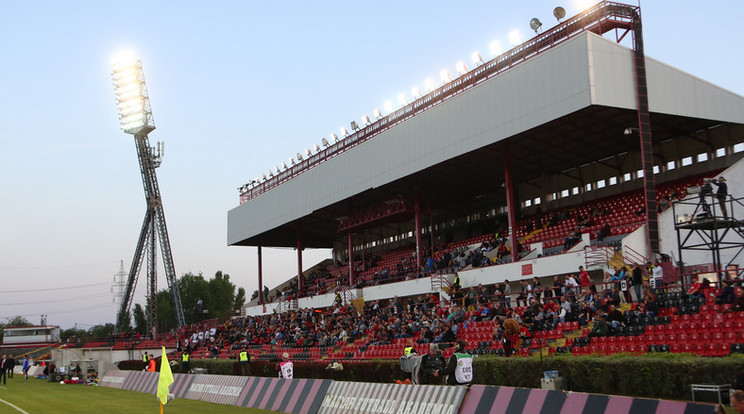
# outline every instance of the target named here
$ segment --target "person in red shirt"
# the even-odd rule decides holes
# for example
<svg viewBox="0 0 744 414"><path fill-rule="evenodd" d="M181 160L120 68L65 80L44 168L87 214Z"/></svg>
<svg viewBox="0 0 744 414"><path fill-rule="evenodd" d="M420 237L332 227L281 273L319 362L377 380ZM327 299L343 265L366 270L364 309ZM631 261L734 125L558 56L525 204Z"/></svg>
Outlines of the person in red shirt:
<svg viewBox="0 0 744 414"><path fill-rule="evenodd" d="M579 266L580 278L580 285L582 288L585 287L589 287L592 292L596 294L596 288L593 284L588 272L582 267L584 266Z"/></svg>

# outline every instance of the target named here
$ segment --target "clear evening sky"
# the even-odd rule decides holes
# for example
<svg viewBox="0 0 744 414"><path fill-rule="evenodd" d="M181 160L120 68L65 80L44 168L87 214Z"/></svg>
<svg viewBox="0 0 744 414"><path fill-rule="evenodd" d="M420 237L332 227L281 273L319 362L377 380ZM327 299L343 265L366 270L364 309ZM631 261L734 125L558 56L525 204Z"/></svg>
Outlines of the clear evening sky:
<svg viewBox="0 0 744 414"><path fill-rule="evenodd" d="M52 325L87 327L116 319L109 286L123 259L128 271L146 208L133 138L119 129L110 75L110 58L121 49L133 49L143 63L157 130L150 134L150 142L166 141L163 165L157 170L177 274L203 272L208 279L221 269L250 294L257 287L256 248L226 247L226 211L238 205L238 187L359 118L417 86L423 88L426 77L437 79L442 68L455 74L455 63L462 60L470 66L470 54L477 50L487 59L493 39L508 47L510 31L518 29L526 40L532 33L527 22L537 16L547 28L555 24L552 8L562 5L572 17L581 7L572 0L556 1L212 1L15 1L0 1L0 124L2 185L0 191L0 319L22 315L37 324L42 313ZM646 54L739 94L744 94L741 23L744 19L742 1L643 0L642 9ZM264 249L264 281L272 288L296 273L295 251ZM329 251L305 251L303 262L307 268L329 255ZM144 273L134 300L144 304ZM159 287L167 286L161 268Z"/></svg>

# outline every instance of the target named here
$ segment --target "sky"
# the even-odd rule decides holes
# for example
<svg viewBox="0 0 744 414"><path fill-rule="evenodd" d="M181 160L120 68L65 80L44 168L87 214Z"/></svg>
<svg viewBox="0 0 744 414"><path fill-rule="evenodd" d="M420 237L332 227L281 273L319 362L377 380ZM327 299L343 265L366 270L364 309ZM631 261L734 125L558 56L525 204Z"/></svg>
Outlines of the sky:
<svg viewBox="0 0 744 414"><path fill-rule="evenodd" d="M37 324L44 313L49 324L82 328L114 321L117 309L110 289L121 262L129 269L146 209L134 139L119 129L110 73L112 56L124 49L133 50L142 60L156 128L149 136L151 143L165 141L165 158L157 171L177 276L189 272L211 278L218 270L230 275L230 280L250 295L257 286L257 249L227 245L227 211L239 205L238 187L346 125L403 94L446 69L455 74L455 62L469 60L476 49L487 59L492 40L509 45L509 31L519 30L525 39L531 38L530 19L537 16L547 29L555 24L552 8L563 5L569 17L593 1L408 1L178 1L66 1L0 2L0 174L0 320L20 315ZM744 96L744 85L740 22L744 20L744 7L740 0L710 2L645 0L641 3L646 55ZM272 288L296 273L296 251L263 248L264 283ZM303 262L306 268L331 255L328 250L304 251ZM145 303L144 271L134 295L134 303ZM163 270L159 270L159 289L167 287Z"/></svg>

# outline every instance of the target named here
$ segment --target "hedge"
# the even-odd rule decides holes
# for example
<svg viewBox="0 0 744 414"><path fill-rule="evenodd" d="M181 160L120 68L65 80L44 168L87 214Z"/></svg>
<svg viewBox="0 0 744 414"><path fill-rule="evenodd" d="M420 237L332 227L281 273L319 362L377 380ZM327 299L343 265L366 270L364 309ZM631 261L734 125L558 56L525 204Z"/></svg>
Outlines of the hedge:
<svg viewBox="0 0 744 414"><path fill-rule="evenodd" d="M519 357L507 358L489 355L476 357L474 361L474 383L488 385L540 388L541 371L556 370L566 379L566 389L579 392L622 395L636 397L685 400L691 399L690 384L731 384L736 375L744 372L744 354L718 358L701 357L692 355L659 353L639 355L617 354L609 356L554 356L540 361L539 357ZM341 381L388 382L406 378L407 374L400 370L398 361L384 360L343 362L343 371L325 370L330 361L294 361L295 377L302 378L331 379ZM191 368L206 368L210 374L241 375L241 365L234 359L196 359L191 361ZM276 376L275 362L263 361L250 361L245 375L271 377ZM142 361L123 361L118 364L120 369L141 370ZM180 372L180 365L175 365L172 372Z"/></svg>

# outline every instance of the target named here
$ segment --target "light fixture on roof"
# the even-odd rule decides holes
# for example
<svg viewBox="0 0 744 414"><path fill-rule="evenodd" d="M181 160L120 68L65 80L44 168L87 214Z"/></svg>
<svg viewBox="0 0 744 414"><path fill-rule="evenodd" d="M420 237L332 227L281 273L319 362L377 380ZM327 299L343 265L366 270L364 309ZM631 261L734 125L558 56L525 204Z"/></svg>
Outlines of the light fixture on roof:
<svg viewBox="0 0 744 414"><path fill-rule="evenodd" d="M383 116L381 110L379 108L375 108L373 111L373 115L376 119L380 119Z"/></svg>
<svg viewBox="0 0 744 414"><path fill-rule="evenodd" d="M279 174L281 171L279 166L277 166L279 165L275 166L275 170L276 174Z"/></svg>
<svg viewBox="0 0 744 414"><path fill-rule="evenodd" d="M559 21L565 17L566 13L565 9L562 7L558 6L553 10L553 14L555 18Z"/></svg>
<svg viewBox="0 0 744 414"><path fill-rule="evenodd" d="M482 58L479 52L477 51L476 51L471 54L471 62L477 66L484 63Z"/></svg>
<svg viewBox="0 0 744 414"><path fill-rule="evenodd" d="M273 177L274 175L272 170L270 168L268 171L268 175L269 177Z"/></svg>
<svg viewBox="0 0 744 414"><path fill-rule="evenodd" d="M460 61L456 63L456 70L458 74L462 76L463 75L467 72L467 68L464 61Z"/></svg>
<svg viewBox="0 0 744 414"><path fill-rule="evenodd" d="M495 57L501 55L503 52L503 48L501 43L499 40L495 40L490 43L489 47L491 54Z"/></svg>
<svg viewBox="0 0 744 414"><path fill-rule="evenodd" d="M351 121L350 124L351 130L354 131L358 130L359 128L359 126L357 122L355 121Z"/></svg>
<svg viewBox="0 0 744 414"><path fill-rule="evenodd" d="M407 99L404 93L400 93L397 98L398 102L398 103L400 106L404 106L408 104Z"/></svg>
<svg viewBox="0 0 744 414"><path fill-rule="evenodd" d="M330 146L330 144L326 138L322 138L321 142L324 147L326 147Z"/></svg>
<svg viewBox="0 0 744 414"><path fill-rule="evenodd" d="M624 129L624 135L630 135L639 134L640 132L638 128L633 127L629 127Z"/></svg>
<svg viewBox="0 0 744 414"><path fill-rule="evenodd" d="M267 179L267 177L265 173L262 173L262 181L264 181L264 183Z"/></svg>
<svg viewBox="0 0 744 414"><path fill-rule="evenodd" d="M512 46L516 46L522 43L523 42L521 32L520 34L519 30L515 29L516 30L512 30L509 34L509 39Z"/></svg>
<svg viewBox="0 0 744 414"><path fill-rule="evenodd" d="M361 121L364 126L369 125L372 123L372 122L369 116L365 115L364 114L361 118Z"/></svg>
<svg viewBox="0 0 744 414"><path fill-rule="evenodd" d="M306 148L306 152L305 152L307 157L311 157L312 156L312 152L311 152L310 148Z"/></svg>
<svg viewBox="0 0 744 414"><path fill-rule="evenodd" d="M298 162L303 160L303 157L301 153L299 152L297 153L296 154L296 155Z"/></svg>
<svg viewBox="0 0 744 414"><path fill-rule="evenodd" d="M418 99L422 97L422 92L420 88L416 86L415 86L411 89L411 93L414 98L414 99Z"/></svg>
<svg viewBox="0 0 744 414"><path fill-rule="evenodd" d="M290 157L290 165L293 166L297 164L297 163L293 157Z"/></svg>
<svg viewBox="0 0 744 414"><path fill-rule="evenodd" d="M349 131L344 127L341 127L340 130L341 134L345 137L347 137L349 135Z"/></svg>
<svg viewBox="0 0 744 414"><path fill-rule="evenodd" d="M286 170L288 167L286 163L287 162L282 161L282 166L283 170Z"/></svg>
<svg viewBox="0 0 744 414"><path fill-rule="evenodd" d="M433 79L431 78L427 78L424 83L424 85L426 89L428 92L433 92L435 89L436 91L436 85Z"/></svg>
<svg viewBox="0 0 744 414"><path fill-rule="evenodd" d="M334 143L339 142L339 140L338 136L334 133L332 133L330 137L331 137L331 138Z"/></svg>
<svg viewBox="0 0 744 414"><path fill-rule="evenodd" d="M256 185L260 183L260 178L258 175L254 180L253 182L255 186Z"/></svg>
<svg viewBox="0 0 744 414"><path fill-rule="evenodd" d="M314 143L314 149L317 154L318 151L319 153L321 149L320 146L316 143Z"/></svg>
<svg viewBox="0 0 744 414"><path fill-rule="evenodd" d="M392 113L395 109L394 104L390 101L386 101L384 105L384 109L389 113Z"/></svg>
<svg viewBox="0 0 744 414"><path fill-rule="evenodd" d="M540 28L541 28L542 24L538 18L532 18L529 23L531 29L536 32L537 34Z"/></svg>
<svg viewBox="0 0 744 414"><path fill-rule="evenodd" d="M451 82L452 79L448 70L445 69L445 70L440 71L440 79L443 85L444 84Z"/></svg>

